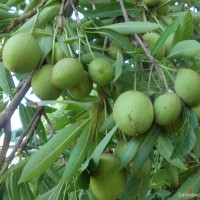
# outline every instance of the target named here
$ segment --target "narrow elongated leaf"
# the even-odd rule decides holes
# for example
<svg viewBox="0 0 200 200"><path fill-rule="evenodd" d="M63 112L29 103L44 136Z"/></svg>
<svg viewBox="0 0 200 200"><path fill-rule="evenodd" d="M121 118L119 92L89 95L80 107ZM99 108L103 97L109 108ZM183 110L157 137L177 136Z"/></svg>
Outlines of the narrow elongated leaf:
<svg viewBox="0 0 200 200"><path fill-rule="evenodd" d="M118 156L120 161L119 168L120 169L124 168L128 163L132 160L140 146L145 139L146 138L142 135L131 139L128 143L128 144L124 146Z"/></svg>
<svg viewBox="0 0 200 200"><path fill-rule="evenodd" d="M53 187L53 188L42 195L41 195L37 198L35 199L38 200L68 200L67 190L66 185L66 183L62 183L60 182L57 186Z"/></svg>
<svg viewBox="0 0 200 200"><path fill-rule="evenodd" d="M20 192L21 200L34 200L34 196L31 190L29 185L27 184L29 183L24 183L20 184Z"/></svg>
<svg viewBox="0 0 200 200"><path fill-rule="evenodd" d="M132 174L136 174L143 165L145 162L149 157L159 136L161 132L162 128L156 125L152 127L151 128L146 134L146 136L139 148L132 161Z"/></svg>
<svg viewBox="0 0 200 200"><path fill-rule="evenodd" d="M168 199L171 200L177 200L179 197L184 200L191 199L196 196L192 196L194 195L198 195L200 190L200 170L193 176L188 178L180 187L174 195L170 198Z"/></svg>
<svg viewBox="0 0 200 200"><path fill-rule="evenodd" d="M3 66L3 62L0 62L0 87L3 89L4 93L11 97L13 97L13 92L12 94L11 88L9 82L9 78L7 77L11 75L7 72L6 71L5 67Z"/></svg>
<svg viewBox="0 0 200 200"><path fill-rule="evenodd" d="M175 32L175 31L178 26L182 21L183 20L183 16L178 17L176 20L175 19L173 23L169 25L161 35L157 42L156 43L152 50L152 54L155 55L156 52L157 54L157 52L167 39L171 33Z"/></svg>
<svg viewBox="0 0 200 200"><path fill-rule="evenodd" d="M174 166L181 169L186 170L187 170L187 169L183 162L179 159L172 159L170 158L172 154L173 150L173 144L172 146L171 142L167 136L168 135L162 134L161 134L158 139L157 146L157 148L160 154L170 163Z"/></svg>
<svg viewBox="0 0 200 200"><path fill-rule="evenodd" d="M171 159L178 158L179 158L186 155L188 153L189 153L194 146L196 142L196 136L193 128L192 128L188 122L185 122L183 126L181 132L178 137L176 141L175 142L174 149L171 156Z"/></svg>
<svg viewBox="0 0 200 200"><path fill-rule="evenodd" d="M159 25L154 23L148 22L137 22L127 21L129 22L117 23L101 27L98 28L106 28L111 29L123 35L127 35L137 33L146 33L146 32L154 30L160 27Z"/></svg>
<svg viewBox="0 0 200 200"><path fill-rule="evenodd" d="M76 139L79 135L88 120L87 120L81 124L80 123L75 123L71 125L70 125L63 129L57 132L57 134L52 138L35 153L30 159L25 166L23 170L20 178L19 183L21 183L25 181L30 180L40 175L56 160L57 160L60 155L70 143Z"/></svg>
<svg viewBox="0 0 200 200"><path fill-rule="evenodd" d="M180 41L189 39L193 31L193 24L192 22L193 20L191 12L187 12L182 18L182 22L181 23L177 29L174 36L174 39L173 43L175 44L179 42Z"/></svg>
<svg viewBox="0 0 200 200"><path fill-rule="evenodd" d="M170 58L190 57L194 57L200 53L200 43L198 41L194 40L186 40L179 42L174 46L170 52L169 57Z"/></svg>
<svg viewBox="0 0 200 200"><path fill-rule="evenodd" d="M133 46L128 39L121 34L116 31L109 28L100 28L96 30L95 33L101 34L106 36L118 46L125 50L125 51L130 52L134 51L134 47Z"/></svg>
<svg viewBox="0 0 200 200"><path fill-rule="evenodd" d="M88 150L90 145L89 145L91 141L91 136L92 138L93 131L91 131L91 126L88 124L83 130L80 137L79 138L71 154L64 172L63 176L61 180L64 181L70 181L81 166L82 163L86 157L87 153Z"/></svg>
<svg viewBox="0 0 200 200"><path fill-rule="evenodd" d="M125 189L121 196L121 199L131 200L135 200L137 199L142 200L146 200L147 190L148 192L149 177L148 177L141 179L137 179L131 176L130 175L126 184Z"/></svg>
<svg viewBox="0 0 200 200"><path fill-rule="evenodd" d="M102 4L102 6L99 6L97 9L93 10L86 14L86 17L90 18L94 18L99 17L99 18L112 17L121 16L123 15L122 10L120 6L119 2L109 2L111 3ZM126 10L127 13L130 14L138 12L141 12L142 10L138 8L134 7L132 3L124 2L124 3Z"/></svg>
<svg viewBox="0 0 200 200"><path fill-rule="evenodd" d="M122 54L119 52L117 53L117 57L115 65L115 76L114 81L115 81L120 77L122 73L122 69L124 61Z"/></svg>
<svg viewBox="0 0 200 200"><path fill-rule="evenodd" d="M108 144L115 133L119 125L119 123L115 125L111 131L110 129L110 131L101 141L96 148L92 154L85 162L82 166L81 171L84 171L90 164L90 168L92 171L95 170L98 165L101 155Z"/></svg>
<svg viewBox="0 0 200 200"><path fill-rule="evenodd" d="M194 145L193 151L197 158L200 158L200 128L196 128L195 130L196 140L195 147Z"/></svg>

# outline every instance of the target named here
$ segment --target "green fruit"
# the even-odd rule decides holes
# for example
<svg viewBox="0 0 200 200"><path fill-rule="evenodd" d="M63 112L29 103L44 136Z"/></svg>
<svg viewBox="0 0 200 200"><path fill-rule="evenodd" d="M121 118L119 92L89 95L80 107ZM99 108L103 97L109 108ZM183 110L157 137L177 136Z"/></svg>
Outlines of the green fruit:
<svg viewBox="0 0 200 200"><path fill-rule="evenodd" d="M154 6L160 2L160 0L143 0L144 3L148 6Z"/></svg>
<svg viewBox="0 0 200 200"><path fill-rule="evenodd" d="M200 104L196 104L198 105L192 107L193 112L195 113L197 117L199 122L200 122Z"/></svg>
<svg viewBox="0 0 200 200"><path fill-rule="evenodd" d="M111 43L108 49L108 54L112 59L116 60L118 52L120 51L120 47L115 44L116 43Z"/></svg>
<svg viewBox="0 0 200 200"><path fill-rule="evenodd" d="M90 186L92 191L96 197L100 200L116 200L124 190L126 178L125 175L125 170L123 169L119 171L117 168L119 164L119 160L116 157L109 153L103 153L100 159L99 165L98 166L95 172L91 175L90 182Z"/></svg>
<svg viewBox="0 0 200 200"><path fill-rule="evenodd" d="M166 1L168 0L161 0L157 7L157 14L162 15L167 15L169 11L169 4L170 6L169 2Z"/></svg>
<svg viewBox="0 0 200 200"><path fill-rule="evenodd" d="M72 97L77 98L84 98L88 96L91 92L93 87L93 84L88 74L88 72L84 71L84 73L80 81L80 83L74 87L70 89L68 89L68 91Z"/></svg>
<svg viewBox="0 0 200 200"><path fill-rule="evenodd" d="M151 162L149 158L146 160L146 161L137 173L133 174L133 176L139 179L145 178L149 173L151 169ZM134 167L134 163L131 163L130 171L131 175L133 173L132 171L132 167Z"/></svg>
<svg viewBox="0 0 200 200"><path fill-rule="evenodd" d="M24 32L25 33L20 33L13 36L7 41L3 49L3 56L2 54L4 66L9 70L9 71L17 73L27 73L32 71L38 64L40 60L41 56L41 50L38 42L30 33Z"/></svg>
<svg viewBox="0 0 200 200"><path fill-rule="evenodd" d="M105 59L103 58L96 58L89 64L88 69L89 75L93 82L97 84L99 86L104 86L110 83L111 80L113 79L114 69L111 63Z"/></svg>
<svg viewBox="0 0 200 200"><path fill-rule="evenodd" d="M148 44L147 45L152 52L153 48L155 45L160 36L156 33L152 32L148 33L147 33L143 35L143 37L144 41ZM155 58L159 60L162 60L165 54L165 46L163 45L158 51L155 55Z"/></svg>
<svg viewBox="0 0 200 200"><path fill-rule="evenodd" d="M55 64L55 65L52 72L52 77L51 79L53 84L59 88L63 89L67 89L72 88L79 84L84 73L83 67L80 61L76 59L72 58L64 58Z"/></svg>
<svg viewBox="0 0 200 200"><path fill-rule="evenodd" d="M57 42L56 41L54 48L54 62L56 63L62 59L66 57L60 46L61 45Z"/></svg>
<svg viewBox="0 0 200 200"><path fill-rule="evenodd" d="M61 94L62 90L53 85L51 81L51 76L53 68L53 65L43 65L41 69L37 70L33 75L31 83L32 89L34 94L38 97L43 100L53 100L58 98Z"/></svg>
<svg viewBox="0 0 200 200"><path fill-rule="evenodd" d="M187 105L192 106L198 104L200 101L200 88L199 90L200 82L200 77L198 73L193 70L182 68L184 69L179 69L176 76L175 83L174 88L175 86L175 90L178 95Z"/></svg>
<svg viewBox="0 0 200 200"><path fill-rule="evenodd" d="M159 96L155 101L154 103L155 119L157 124L164 126L166 126L172 123L177 119L181 112L181 101L179 97L176 93L172 92L169 92Z"/></svg>
<svg viewBox="0 0 200 200"><path fill-rule="evenodd" d="M154 111L153 106L150 100L147 96L140 92L136 91L129 91L122 93L117 99L114 105L113 112L114 121L117 123L121 122L120 123L118 128L126 134L132 136L138 135L143 133L149 129L153 121L154 115Z"/></svg>

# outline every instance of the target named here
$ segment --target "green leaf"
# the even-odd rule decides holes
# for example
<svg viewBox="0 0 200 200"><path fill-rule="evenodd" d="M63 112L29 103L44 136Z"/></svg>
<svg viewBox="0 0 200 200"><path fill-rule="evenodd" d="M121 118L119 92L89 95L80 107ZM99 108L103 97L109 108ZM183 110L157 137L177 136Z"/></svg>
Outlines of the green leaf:
<svg viewBox="0 0 200 200"><path fill-rule="evenodd" d="M124 145L122 149L119 153L118 157L120 161L119 168L120 169L124 168L128 163L132 160L136 153L139 148L144 140L145 140L145 138L142 134L141 136L135 137L130 140L127 144L128 145Z"/></svg>
<svg viewBox="0 0 200 200"><path fill-rule="evenodd" d="M121 196L121 199L128 200L137 200L135 199L142 200L146 200L147 190L148 192L149 177L148 177L141 179L137 179L131 176L129 176L126 184L125 189L123 192Z"/></svg>
<svg viewBox="0 0 200 200"><path fill-rule="evenodd" d="M193 195L195 195L199 194L200 188L200 169L194 176L190 177L182 184L174 195L170 198L168 199L171 200L178 200L176 199L180 198L184 200L192 199L196 197Z"/></svg>
<svg viewBox="0 0 200 200"><path fill-rule="evenodd" d="M24 183L20 184L20 190L21 200L34 200L34 196L32 192L28 183Z"/></svg>
<svg viewBox="0 0 200 200"><path fill-rule="evenodd" d="M86 158L87 154L90 145L92 134L93 136L93 131L91 131L91 127L89 123L83 130L72 152L65 168L64 174L63 175L61 181L70 181L77 172L85 158Z"/></svg>
<svg viewBox="0 0 200 200"><path fill-rule="evenodd" d="M117 31L107 28L103 28L103 27L98 29L93 33L96 33L101 34L106 36L118 46L125 50L127 53L131 53L133 50L134 52L134 48L130 41L120 33L117 32Z"/></svg>
<svg viewBox="0 0 200 200"><path fill-rule="evenodd" d="M181 23L177 29L175 33L173 43L175 44L183 40L185 40L189 39L193 31L193 24L192 22L193 20L191 12L188 12L182 16L182 20Z"/></svg>
<svg viewBox="0 0 200 200"><path fill-rule="evenodd" d="M161 26L159 25L154 23L148 22L137 22L127 21L129 22L117 23L113 24L104 26L102 27L97 28L97 30L102 28L106 28L111 29L123 35L128 35L138 33L146 33L146 32L154 30L159 28Z"/></svg>
<svg viewBox="0 0 200 200"><path fill-rule="evenodd" d="M196 138L196 142L194 146L193 151L197 158L200 158L200 128L198 128L200 127L196 128L194 132L195 132Z"/></svg>
<svg viewBox="0 0 200 200"><path fill-rule="evenodd" d="M109 131L109 132L101 141L97 146L93 153L92 154L85 162L82 166L81 171L83 171L90 165L91 172L92 171L94 171L98 165L101 155L108 144L112 138L116 131L119 125L119 123L115 125L112 130Z"/></svg>
<svg viewBox="0 0 200 200"><path fill-rule="evenodd" d="M99 132L101 132L105 131L109 129L112 129L115 125L114 119L113 118L113 114L110 114L107 118L103 123L100 129L99 128Z"/></svg>
<svg viewBox="0 0 200 200"><path fill-rule="evenodd" d="M166 171L171 178L173 180L174 184L178 185L178 179L179 181L178 177L179 179L178 174L179 176L177 168L170 164L170 163L166 165L165 168Z"/></svg>
<svg viewBox="0 0 200 200"><path fill-rule="evenodd" d="M183 16L178 17L175 21L174 19L174 22L169 25L161 35L155 45L152 50L152 55L155 55L156 52L157 54L157 52L167 39L171 33L175 32L175 31L178 26L182 21L183 20Z"/></svg>
<svg viewBox="0 0 200 200"><path fill-rule="evenodd" d="M115 73L114 82L120 77L122 73L122 69L124 62L124 60L122 55L119 51L117 54L116 62L114 66L115 68Z"/></svg>
<svg viewBox="0 0 200 200"><path fill-rule="evenodd" d="M173 144L172 146L171 142L167 136L165 132L164 134L161 134L158 139L157 144L158 145L156 145L159 152L166 160L174 166L181 169L186 170L187 170L187 169L183 162L179 159L171 159L171 157L173 150Z"/></svg>
<svg viewBox="0 0 200 200"><path fill-rule="evenodd" d="M94 10L90 11L91 12L86 13L86 17L90 18L94 18L99 17L97 18L114 17L121 16L123 15L122 10L120 6L119 2L110 2L108 3L104 3L100 6L98 7ZM143 11L139 8L134 7L132 3L126 2L124 2L124 3L126 10L127 14L129 14L141 12Z"/></svg>
<svg viewBox="0 0 200 200"><path fill-rule="evenodd" d="M174 148L172 153L171 158L172 159L178 158L184 156L191 151L191 150L194 146L196 142L196 136L194 130L190 125L188 122L185 122L181 130L181 132L177 138L175 142Z"/></svg>
<svg viewBox="0 0 200 200"><path fill-rule="evenodd" d="M37 198L35 199L38 200L68 200L67 188L66 183L62 183L60 182L59 184L54 187L53 188L42 195L41 195Z"/></svg>
<svg viewBox="0 0 200 200"><path fill-rule="evenodd" d="M19 182L20 183L30 180L42 174L53 162L57 160L60 155L70 143L76 139L79 135L88 120L80 124L80 122L79 122L69 125L65 128L57 132L57 134L52 138L44 145L34 154L32 156L25 166L22 172Z"/></svg>
<svg viewBox="0 0 200 200"><path fill-rule="evenodd" d="M179 42L174 46L170 52L169 56L167 57L172 58L180 58L185 57L190 58L190 57L192 58L199 54L200 52L200 43L198 41L194 40L185 40L180 42Z"/></svg>
<svg viewBox="0 0 200 200"><path fill-rule="evenodd" d="M9 79L10 74L5 68L3 65L3 62L0 62L0 86L4 92L6 94L11 97L13 97L14 96L11 89L10 84L10 77Z"/></svg>
<svg viewBox="0 0 200 200"><path fill-rule="evenodd" d="M137 151L137 152L132 160L132 174L136 174L143 165L145 162L149 157L152 152L152 151L157 140L160 134L162 129L158 126L156 125L152 127L151 128L148 132L147 130L146 136L142 143Z"/></svg>

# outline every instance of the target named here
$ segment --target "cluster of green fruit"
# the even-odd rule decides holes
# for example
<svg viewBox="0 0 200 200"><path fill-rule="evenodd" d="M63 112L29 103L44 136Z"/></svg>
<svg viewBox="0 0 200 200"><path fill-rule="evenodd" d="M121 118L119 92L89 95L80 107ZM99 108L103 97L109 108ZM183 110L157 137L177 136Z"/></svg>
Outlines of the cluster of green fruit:
<svg viewBox="0 0 200 200"><path fill-rule="evenodd" d="M142 134L148 130L152 124L154 117L157 124L163 126L167 126L171 124L180 116L182 108L182 100L187 106L191 106L193 110L196 114L200 121L200 92L199 88L200 84L200 78L199 74L195 71L190 69L183 68L178 70L175 81L174 85L175 93L171 90L166 93L158 96L155 100L153 105L151 101L147 96L142 93L138 91L127 91L123 93L116 99L113 110L113 116L116 123L119 123L119 129L129 136L134 136Z"/></svg>
<svg viewBox="0 0 200 200"><path fill-rule="evenodd" d="M162 15L167 15L167 14L169 10L169 5L170 1L164 0L143 0L143 1L147 7L148 6L150 8L152 8L156 10L157 14Z"/></svg>
<svg viewBox="0 0 200 200"><path fill-rule="evenodd" d="M63 56L57 57L55 65L51 64L44 64L41 68L34 72L31 83L33 92L42 100L50 100L57 99L61 94L63 90L67 90L72 97L77 98L83 98L88 96L92 90L93 86L93 83L95 83L99 86L103 86L109 84L113 77L114 70L112 64L103 58L94 58L91 62L88 67L88 73L84 68L82 64L78 59L72 58L63 58ZM3 53L3 61L6 68L10 71L16 73L28 73L37 67L42 57L42 53L38 42L31 34L26 32L27 33L20 33L13 36L8 40L4 46ZM56 49L60 51L58 47Z"/></svg>

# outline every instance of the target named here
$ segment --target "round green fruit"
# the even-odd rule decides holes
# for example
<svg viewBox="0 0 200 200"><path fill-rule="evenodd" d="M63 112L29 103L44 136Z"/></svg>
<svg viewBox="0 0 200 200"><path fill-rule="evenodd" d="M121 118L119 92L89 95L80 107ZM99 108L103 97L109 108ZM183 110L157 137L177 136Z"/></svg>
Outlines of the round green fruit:
<svg viewBox="0 0 200 200"><path fill-rule="evenodd" d="M157 5L160 1L161 0L143 0L144 3L148 6L153 6Z"/></svg>
<svg viewBox="0 0 200 200"><path fill-rule="evenodd" d="M61 95L62 91L62 90L53 85L51 81L51 76L53 68L53 65L45 65L40 68L42 69L37 70L33 75L31 82L32 89L34 94L39 98L43 100L52 100L56 99Z"/></svg>
<svg viewBox="0 0 200 200"><path fill-rule="evenodd" d="M192 106L198 104L200 101L200 88L199 90L200 82L200 77L198 73L193 70L189 69L181 68L183 69L179 69L176 76L175 83L174 87L176 92L178 95L187 105Z"/></svg>
<svg viewBox="0 0 200 200"><path fill-rule="evenodd" d="M99 165L98 166L95 172L91 175L90 182L90 187L94 195L100 200L116 200L124 190L126 179L125 170L123 169L119 171L117 168L119 164L119 160L113 155L109 153L103 153L100 159Z"/></svg>
<svg viewBox="0 0 200 200"><path fill-rule="evenodd" d="M60 46L61 45L57 42L56 41L54 48L54 62L56 63L62 59L66 57Z"/></svg>
<svg viewBox="0 0 200 200"><path fill-rule="evenodd" d="M93 87L93 84L88 74L88 72L84 71L84 73L79 83L74 87L70 89L68 89L69 94L73 97L76 98L84 98L88 96L91 92Z"/></svg>
<svg viewBox="0 0 200 200"><path fill-rule="evenodd" d="M54 85L59 88L63 89L67 89L72 88L79 84L84 74L83 66L81 62L79 60L72 58L64 58L55 64L55 65L52 72L52 76L51 80Z"/></svg>
<svg viewBox="0 0 200 200"><path fill-rule="evenodd" d="M115 43L111 43L108 49L108 54L112 59L116 60L118 52L121 50L119 46L118 47Z"/></svg>
<svg viewBox="0 0 200 200"><path fill-rule="evenodd" d="M99 86L104 86L110 83L111 80L113 79L114 69L111 63L105 59L103 58L96 58L91 62L90 63L88 67L89 77L90 75L91 80Z"/></svg>
<svg viewBox="0 0 200 200"><path fill-rule="evenodd" d="M195 113L197 117L199 122L200 122L200 104L197 105L192 107L193 112Z"/></svg>
<svg viewBox="0 0 200 200"><path fill-rule="evenodd" d="M122 93L116 100L115 105L114 103L113 113L114 121L117 123L121 122L120 123L118 128L126 134L132 136L138 135L143 133L149 129L153 121L154 115L154 111L153 106L150 100L147 96L140 92L136 91L129 91Z"/></svg>
<svg viewBox="0 0 200 200"><path fill-rule="evenodd" d="M20 33L13 36L8 40L4 46L3 50L3 54L2 56L4 65L9 71L17 73L27 73L32 71L38 64L40 60L41 56L41 50L38 42L30 33L25 32L21 33Z"/></svg>
<svg viewBox="0 0 200 200"><path fill-rule="evenodd" d="M161 95L155 100L154 105L155 119L157 124L164 126L166 126L172 123L177 119L181 112L181 101L179 97L176 93L173 92L169 92L162 95Z"/></svg>
<svg viewBox="0 0 200 200"><path fill-rule="evenodd" d="M157 14L162 15L167 15L169 11L169 6L170 4L166 1L168 0L161 0L157 7Z"/></svg>
<svg viewBox="0 0 200 200"><path fill-rule="evenodd" d="M143 35L143 38L147 45L152 52L153 48L158 40L160 36L156 33L152 32L148 33L147 33ZM165 46L163 45L158 51L155 55L155 58L159 60L162 60L165 54Z"/></svg>

